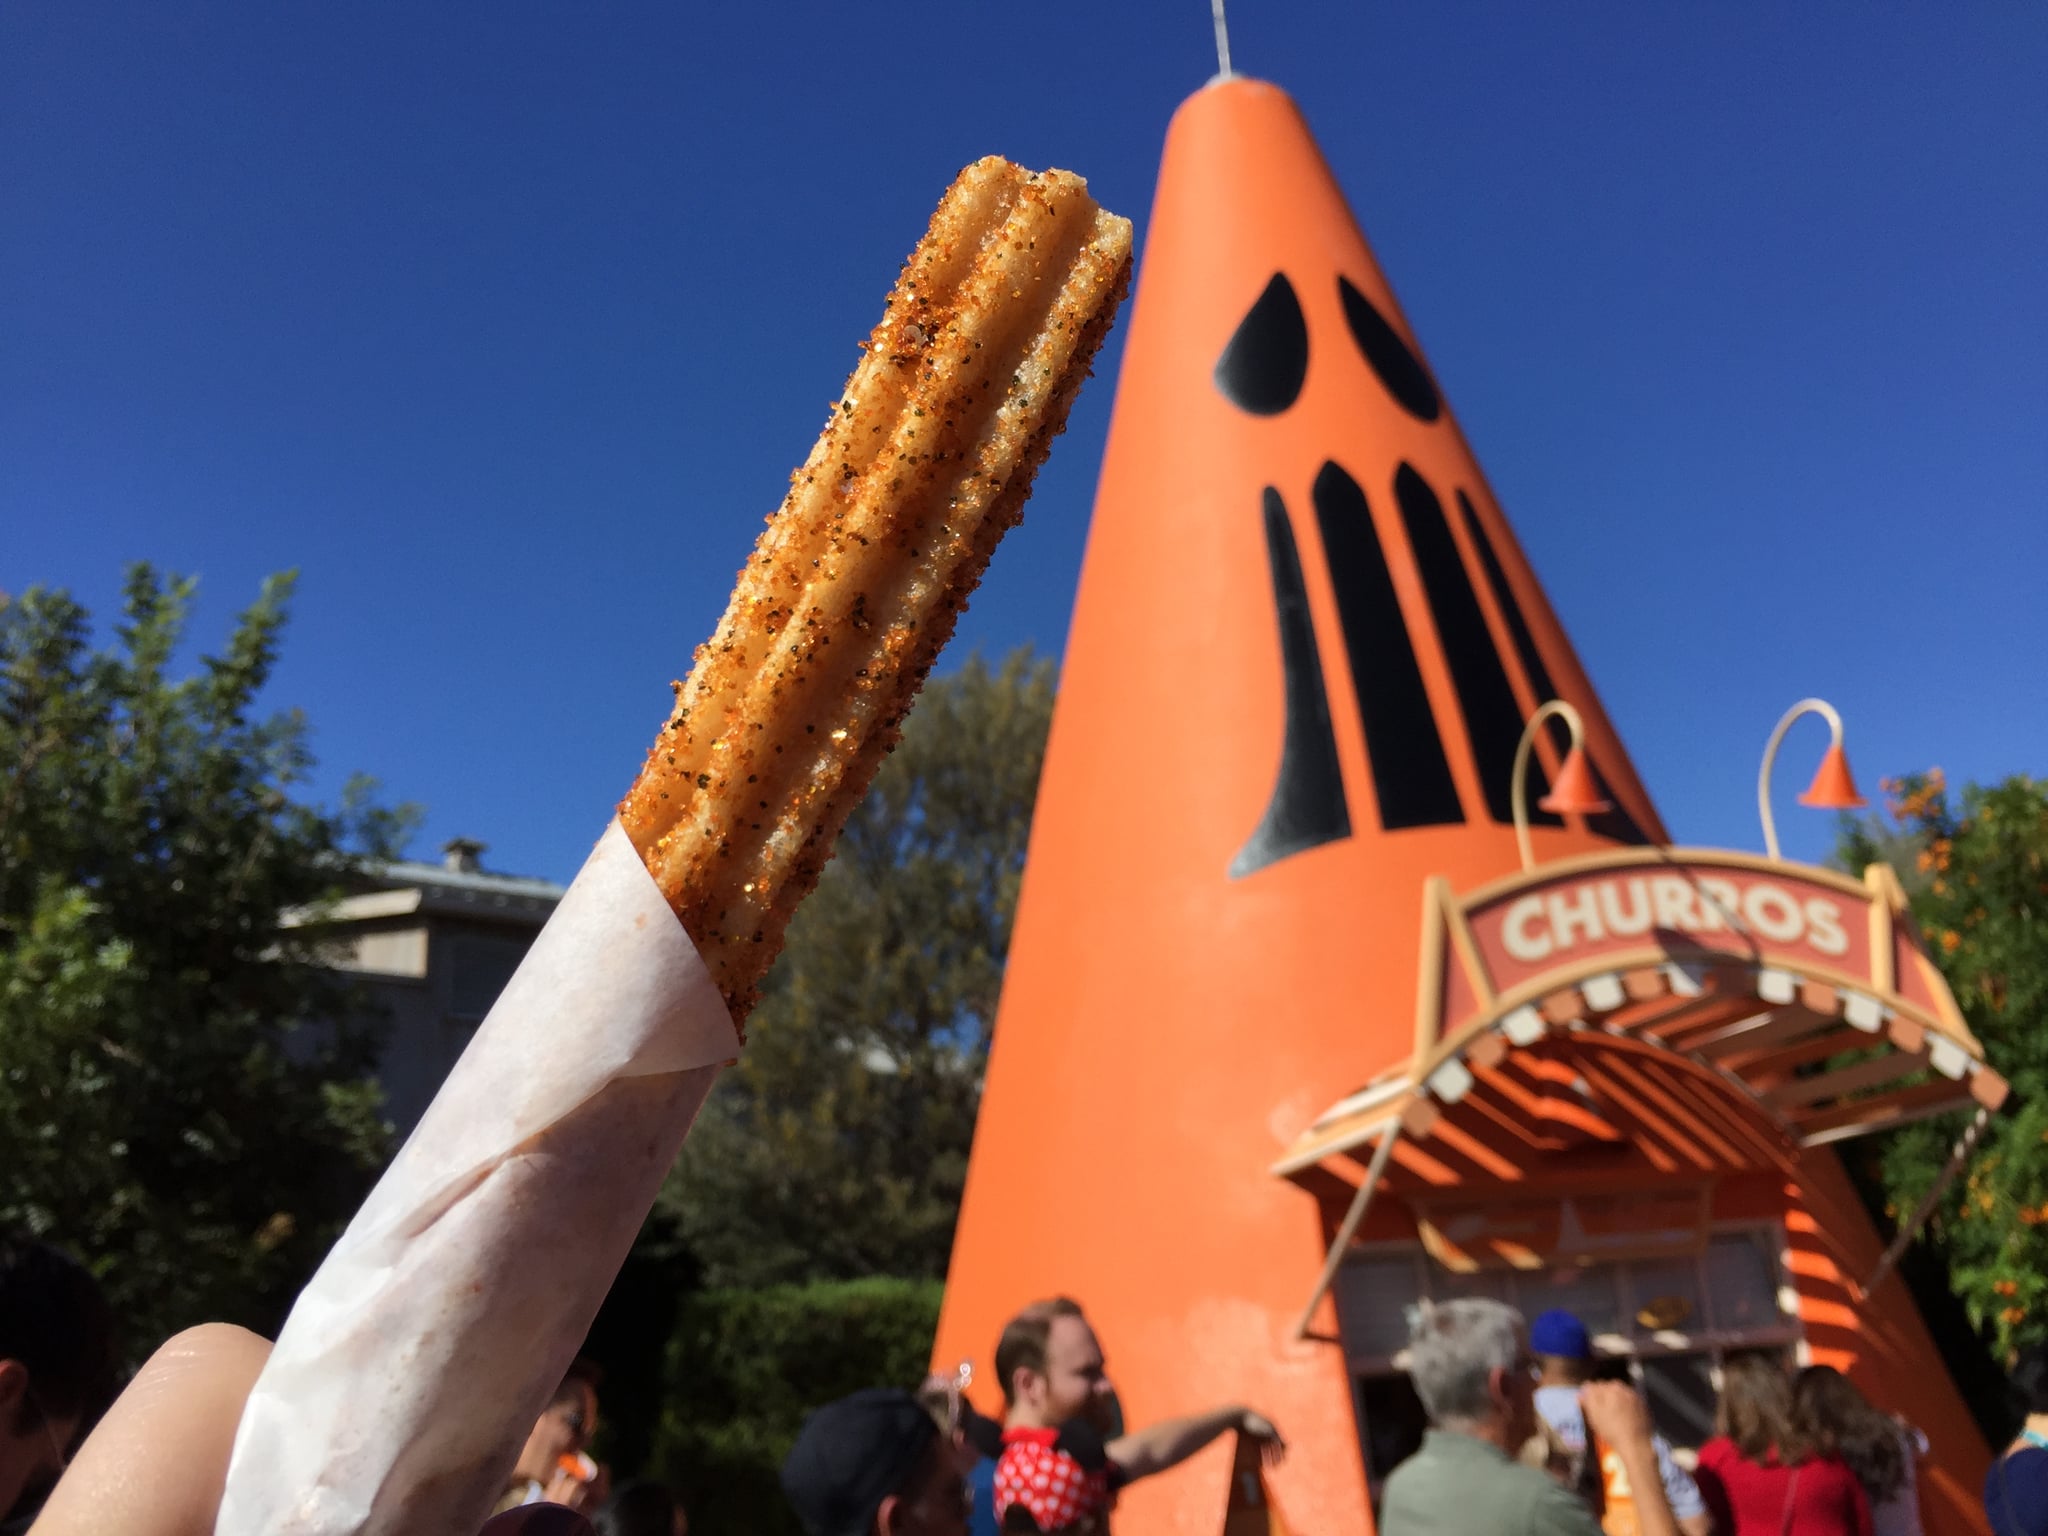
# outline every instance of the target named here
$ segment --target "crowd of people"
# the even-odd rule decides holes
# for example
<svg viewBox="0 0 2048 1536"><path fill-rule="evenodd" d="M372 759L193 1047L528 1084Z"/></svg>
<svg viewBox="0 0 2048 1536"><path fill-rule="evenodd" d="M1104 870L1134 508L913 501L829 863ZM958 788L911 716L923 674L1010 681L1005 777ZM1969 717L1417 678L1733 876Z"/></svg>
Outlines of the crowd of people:
<svg viewBox="0 0 2048 1536"><path fill-rule="evenodd" d="M1407 1370L1431 1424L1420 1446L1386 1478L1377 1518L1385 1536L1912 1536L1921 1530L1917 1472L1929 1446L1907 1421L1879 1410L1839 1371L1755 1353L1725 1361L1714 1434L1687 1467L1655 1430L1645 1399L1570 1313L1548 1312L1528 1323L1502 1302L1476 1298L1418 1306L1412 1318ZM1255 1441L1269 1465L1286 1455L1280 1433L1263 1414L1235 1404L1134 1429L1126 1425L1101 1341L1078 1303L1060 1297L1026 1306L1004 1329L994 1350L1004 1415L986 1419L967 1401L965 1374L858 1392L809 1414L781 1470L782 1493L808 1536L991 1536L1054 1532L1102 1536L1123 1488L1176 1467L1227 1434ZM116 1394L120 1363L112 1312L86 1268L54 1248L22 1237L0 1237L0 1536L30 1531L48 1502L53 1536L159 1536L208 1530L238 1406L264 1357L261 1342L232 1330L200 1330L161 1350L105 1417L100 1455L72 1458ZM670 1488L640 1479L615 1486L589 1450L598 1425L600 1372L577 1361L522 1443L485 1536L684 1536L688 1516ZM1995 1536L2048 1536L2048 1347L2022 1355L2011 1376L2024 1425L1995 1458L1983 1485L1984 1515ZM154 1483L145 1473L157 1461L181 1470Z"/></svg>
<svg viewBox="0 0 2048 1536"><path fill-rule="evenodd" d="M1270 1421L1239 1405L1126 1430L1101 1343L1077 1303L1061 1298L1025 1307L1004 1330L995 1352L1005 1405L1000 1422L975 1413L958 1378L926 1381L921 1390L878 1387L825 1406L808 1416L781 1472L789 1506L811 1536L966 1536L967 1531L1101 1531L1120 1488L1175 1467L1227 1433L1251 1437L1277 1461L1285 1448ZM118 1398L120 1356L113 1313L86 1267L48 1244L0 1235L0 1536L29 1531L48 1508L57 1536L167 1536L209 1531L236 1417L268 1348L234 1328L199 1328L164 1345ZM688 1515L672 1490L647 1479L613 1485L607 1468L590 1455L599 1420L602 1374L592 1363L574 1362L520 1444L485 1536L687 1536Z"/></svg>
<svg viewBox="0 0 2048 1536"><path fill-rule="evenodd" d="M1605 1379L1586 1328L1568 1312L1547 1312L1525 1326L1518 1312L1495 1300L1469 1299L1418 1308L1410 1346L1411 1379L1432 1423L1421 1449L1388 1477L1378 1525L1384 1536L1480 1531L1547 1536L1915 1536L1922 1530L1917 1472L1929 1443L1908 1421L1874 1407L1846 1376L1826 1364L1793 1370L1774 1352L1739 1353L1724 1362L1714 1433L1687 1470L1653 1428L1645 1400L1626 1379ZM1984 1516L1997 1536L2044 1536L2048 1531L2048 1348L2022 1355L2012 1381L2026 1424L1995 1459L1983 1488Z"/></svg>

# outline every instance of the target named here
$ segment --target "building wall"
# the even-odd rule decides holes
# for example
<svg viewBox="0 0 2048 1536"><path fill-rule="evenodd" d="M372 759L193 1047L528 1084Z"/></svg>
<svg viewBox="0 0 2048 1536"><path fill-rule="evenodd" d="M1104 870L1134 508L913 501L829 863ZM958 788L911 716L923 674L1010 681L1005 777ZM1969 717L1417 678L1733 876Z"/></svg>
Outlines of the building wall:
<svg viewBox="0 0 2048 1536"><path fill-rule="evenodd" d="M1860 1289L1884 1248L1837 1157L1824 1149L1804 1154L1798 1182L1784 1190L1788 1257L1812 1361L1842 1369L1879 1407L1904 1414L1928 1436L1932 1450L1920 1474L1921 1505L1929 1536L1958 1536L1989 1531L1980 1504L1991 1453L1948 1372L1939 1368L1941 1357L1896 1269L1868 1296Z"/></svg>
<svg viewBox="0 0 2048 1536"><path fill-rule="evenodd" d="M522 924L493 924L433 916L420 921L365 933L357 944L354 962L342 968L358 972L377 1008L386 1014L378 1075L386 1095L386 1114L403 1136L419 1119L539 930Z"/></svg>
<svg viewBox="0 0 2048 1536"><path fill-rule="evenodd" d="M377 1075L386 1095L385 1113L402 1137L413 1128L546 921L561 891L545 883L423 866L395 866L378 889L343 900L333 925L338 944L333 966L363 985L371 1022L383 1035Z"/></svg>

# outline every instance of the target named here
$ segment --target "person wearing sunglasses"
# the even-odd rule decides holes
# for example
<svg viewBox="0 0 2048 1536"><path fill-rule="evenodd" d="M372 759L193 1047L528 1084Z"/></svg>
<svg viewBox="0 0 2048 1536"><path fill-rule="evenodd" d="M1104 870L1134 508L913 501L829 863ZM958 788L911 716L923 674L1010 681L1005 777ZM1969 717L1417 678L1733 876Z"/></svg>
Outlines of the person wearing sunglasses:
<svg viewBox="0 0 2048 1536"><path fill-rule="evenodd" d="M0 1534L26 1530L68 1464L75 1442L112 1397L117 1373L113 1314L100 1288L83 1266L53 1247L18 1236L0 1236Z"/></svg>
<svg viewBox="0 0 2048 1536"><path fill-rule="evenodd" d="M496 1506L499 1511L544 1502L580 1511L593 1511L603 1503L610 1489L606 1471L585 1453L597 1426L599 1370L594 1364L580 1359L572 1363L560 1386L533 1426L513 1470L507 1490Z"/></svg>

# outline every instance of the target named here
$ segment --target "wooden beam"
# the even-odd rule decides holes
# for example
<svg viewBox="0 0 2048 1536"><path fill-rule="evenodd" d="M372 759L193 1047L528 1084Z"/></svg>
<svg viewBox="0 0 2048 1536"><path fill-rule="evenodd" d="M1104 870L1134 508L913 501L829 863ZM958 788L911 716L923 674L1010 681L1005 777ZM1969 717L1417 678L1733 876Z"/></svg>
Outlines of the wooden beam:
<svg viewBox="0 0 2048 1536"><path fill-rule="evenodd" d="M1671 1145L1675 1140L1670 1128L1625 1085L1617 1082L1612 1075L1590 1061L1581 1060L1581 1068L1589 1083L1631 1123L1636 1133L1630 1140L1661 1173L1681 1172L1680 1156L1702 1168L1713 1166L1695 1147Z"/></svg>
<svg viewBox="0 0 2048 1536"><path fill-rule="evenodd" d="M1863 1295L1868 1296L1888 1273L1931 1216L1942 1197L1965 1164L1987 1125L1991 1110L1980 1108L1956 1144L1949 1159L1912 1214L1899 1230L1861 1287Z"/></svg>
<svg viewBox="0 0 2048 1536"><path fill-rule="evenodd" d="M1699 1026L1703 1015L1711 1015L1716 1018L1736 1000L1714 995L1685 995L1673 992L1653 1002L1633 1006L1619 1014L1614 1022L1631 1034L1659 1037ZM1742 999L1753 1006L1754 999Z"/></svg>
<svg viewBox="0 0 2048 1536"><path fill-rule="evenodd" d="M1728 1137L1725 1127L1715 1125L1708 1110L1712 1101L1693 1084L1686 1085L1693 1093L1674 1091L1672 1085L1663 1082L1647 1060L1631 1060L1616 1052L1605 1066L1661 1111L1668 1123L1683 1127L1688 1135L1732 1167L1747 1167L1751 1160Z"/></svg>
<svg viewBox="0 0 2048 1536"><path fill-rule="evenodd" d="M1306 1338L1316 1310L1332 1284L1348 1249L1383 1179L1401 1128L1398 1121L1387 1127L1378 1144L1364 1180L1360 1185L1340 1225L1314 1289L1297 1325L1295 1336L1297 1340Z"/></svg>
<svg viewBox="0 0 2048 1536"><path fill-rule="evenodd" d="M1526 1175L1525 1160L1519 1160L1509 1151L1496 1146L1479 1128L1495 1129L1484 1116L1470 1117L1463 1113L1463 1102L1439 1121L1432 1138L1436 1149L1454 1153L1471 1163L1480 1171L1502 1182L1520 1182Z"/></svg>
<svg viewBox="0 0 2048 1536"><path fill-rule="evenodd" d="M1776 1078L1802 1067L1826 1061L1835 1056L1866 1051L1872 1046L1872 1037L1851 1027L1836 1029L1781 1049L1761 1051L1754 1056L1734 1056L1720 1062L1721 1066L1752 1079Z"/></svg>
<svg viewBox="0 0 2048 1536"><path fill-rule="evenodd" d="M1788 1110L1888 1085L1927 1069L1926 1057L1895 1051L1886 1052L1827 1073L1793 1078L1767 1090L1764 1099L1776 1108Z"/></svg>
<svg viewBox="0 0 2048 1536"><path fill-rule="evenodd" d="M1817 1134L1858 1128L1851 1134L1880 1129L1923 1111L1934 1114L1948 1108L1957 1108L1971 1102L1967 1086L1944 1078L1794 1118L1793 1129L1805 1141Z"/></svg>
<svg viewBox="0 0 2048 1536"><path fill-rule="evenodd" d="M1802 1149L1829 1145L1842 1140L1851 1139L1879 1131L1887 1131L1956 1112L1960 1108L1967 1107L1967 1101L1932 1102L1900 1113L1893 1118L1873 1123L1852 1124L1803 1136L1799 1143Z"/></svg>
<svg viewBox="0 0 2048 1536"><path fill-rule="evenodd" d="M1402 1172L1411 1175L1422 1184L1439 1189L1455 1189L1467 1182L1458 1169L1448 1164L1421 1146L1403 1124L1403 1135L1397 1141L1394 1160Z"/></svg>
<svg viewBox="0 0 2048 1536"><path fill-rule="evenodd" d="M1487 1116L1538 1152L1555 1152L1593 1140L1593 1132L1580 1125L1572 1124L1549 1114L1550 1098L1528 1086L1521 1077L1504 1069L1475 1071L1475 1087L1462 1104L1474 1114Z"/></svg>
<svg viewBox="0 0 2048 1536"><path fill-rule="evenodd" d="M1795 1004L1777 1006L1761 1005L1769 1015L1762 1023L1747 1027L1733 1027L1706 1040L1688 1042L1676 1047L1688 1054L1700 1055L1713 1062L1763 1048L1788 1043L1835 1025L1835 1019L1816 1015Z"/></svg>
<svg viewBox="0 0 2048 1536"><path fill-rule="evenodd" d="M1654 1039L1675 1049L1684 1049L1688 1040L1767 1013L1769 1008L1752 997L1692 998L1684 1010L1666 1019L1630 1032Z"/></svg>

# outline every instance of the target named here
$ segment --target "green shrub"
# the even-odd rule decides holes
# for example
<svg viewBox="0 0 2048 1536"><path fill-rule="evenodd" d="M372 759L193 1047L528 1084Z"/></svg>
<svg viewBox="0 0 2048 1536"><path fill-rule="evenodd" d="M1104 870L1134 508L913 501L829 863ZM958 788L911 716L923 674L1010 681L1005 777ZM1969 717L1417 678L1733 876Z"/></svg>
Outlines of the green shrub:
<svg viewBox="0 0 2048 1536"><path fill-rule="evenodd" d="M808 1411L861 1388L882 1385L916 1386L927 1370L943 1287L936 1281L876 1278L741 1290L709 1290L684 1299L667 1353L664 1407L649 1458L648 1474L671 1484L683 1497L694 1536L801 1536L779 1490L778 1471Z"/></svg>

